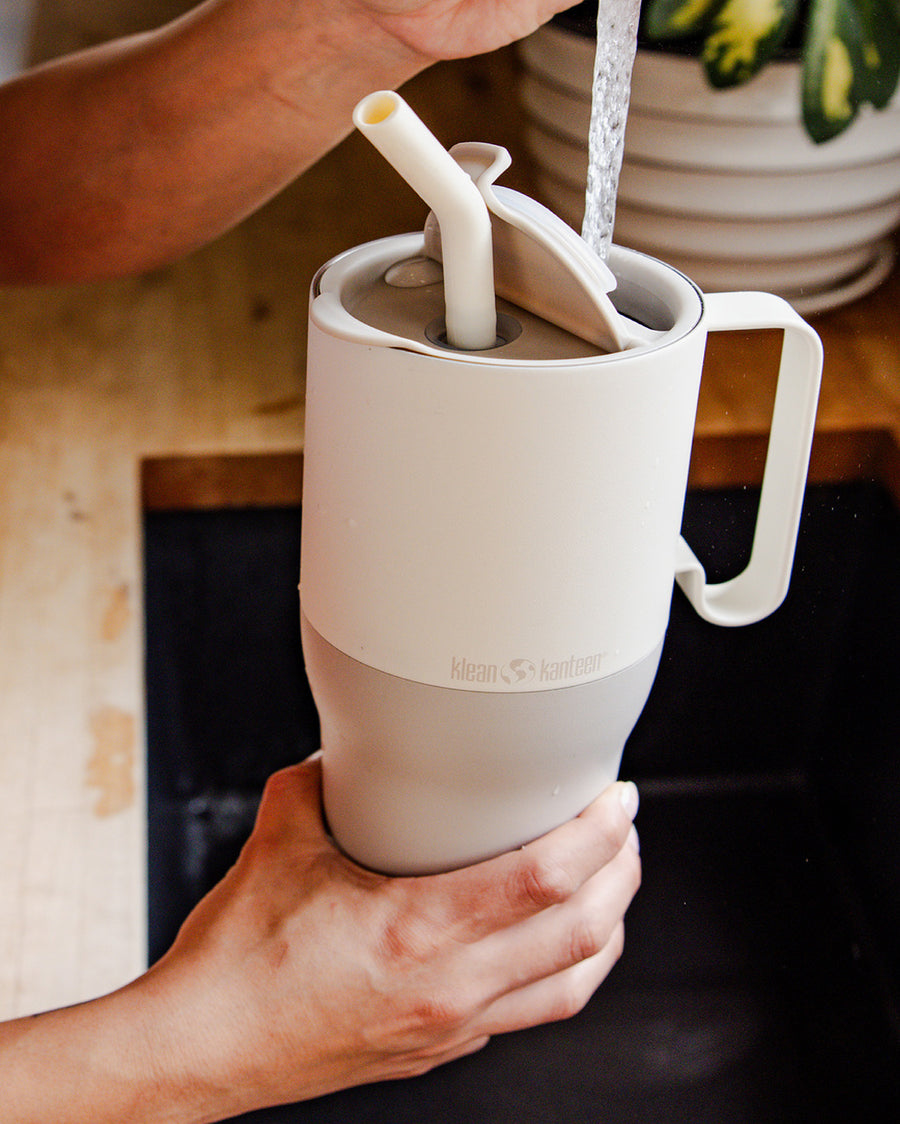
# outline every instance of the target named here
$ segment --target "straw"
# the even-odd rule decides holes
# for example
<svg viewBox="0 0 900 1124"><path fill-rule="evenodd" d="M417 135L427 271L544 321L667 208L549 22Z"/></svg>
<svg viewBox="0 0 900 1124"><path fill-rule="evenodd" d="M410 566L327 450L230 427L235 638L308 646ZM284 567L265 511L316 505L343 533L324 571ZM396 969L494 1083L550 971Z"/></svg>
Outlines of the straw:
<svg viewBox="0 0 900 1124"><path fill-rule="evenodd" d="M352 121L435 213L442 232L446 327L449 346L462 350L483 350L496 344L496 314L490 213L477 187L402 98L392 91L378 91L367 96L355 108Z"/></svg>

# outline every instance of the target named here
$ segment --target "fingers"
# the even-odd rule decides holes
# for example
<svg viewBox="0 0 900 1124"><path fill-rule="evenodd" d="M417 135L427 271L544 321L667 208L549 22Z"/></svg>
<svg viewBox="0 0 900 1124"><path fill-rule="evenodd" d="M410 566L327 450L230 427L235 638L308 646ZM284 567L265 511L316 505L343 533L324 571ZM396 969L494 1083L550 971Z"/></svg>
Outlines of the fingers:
<svg viewBox="0 0 900 1124"><path fill-rule="evenodd" d="M617 782L609 787L576 818L521 849L466 869L439 876L448 914L442 921L458 940L474 941L569 900L591 878L617 855L627 841L638 806L637 788L630 782Z"/></svg>
<svg viewBox="0 0 900 1124"><path fill-rule="evenodd" d="M480 943L479 951L487 957L481 966L486 978L499 980L499 966L505 966L508 991L498 995L473 1022L473 1030L493 1035L572 1017L582 1009L621 957L624 945L624 915L640 885L641 872L637 837L632 826L623 850L566 902L546 910L503 933L498 933Z"/></svg>
<svg viewBox="0 0 900 1124"><path fill-rule="evenodd" d="M473 1022L473 1029L490 1036L570 1018L581 1011L618 961L623 951L625 929L624 922L620 920L613 929L607 942L597 954L565 970L499 997Z"/></svg>
<svg viewBox="0 0 900 1124"><path fill-rule="evenodd" d="M598 955L607 947L640 885L641 869L639 856L633 846L625 845L614 858L595 874L568 900L483 939L473 951L478 957L478 971L486 982L494 981L498 990L514 991L555 975Z"/></svg>

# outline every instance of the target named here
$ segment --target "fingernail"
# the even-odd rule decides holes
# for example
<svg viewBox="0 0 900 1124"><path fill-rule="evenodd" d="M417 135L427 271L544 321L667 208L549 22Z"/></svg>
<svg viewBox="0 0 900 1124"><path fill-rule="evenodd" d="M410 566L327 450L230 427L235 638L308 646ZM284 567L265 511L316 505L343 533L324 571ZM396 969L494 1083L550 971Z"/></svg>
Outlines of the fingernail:
<svg viewBox="0 0 900 1124"><path fill-rule="evenodd" d="M632 820L636 817L639 806L639 792L633 781L627 781L620 784L619 798L622 805Z"/></svg>
<svg viewBox="0 0 900 1124"><path fill-rule="evenodd" d="M626 845L630 846L637 854L640 854L640 842L638 833L636 828L633 823L626 840Z"/></svg>

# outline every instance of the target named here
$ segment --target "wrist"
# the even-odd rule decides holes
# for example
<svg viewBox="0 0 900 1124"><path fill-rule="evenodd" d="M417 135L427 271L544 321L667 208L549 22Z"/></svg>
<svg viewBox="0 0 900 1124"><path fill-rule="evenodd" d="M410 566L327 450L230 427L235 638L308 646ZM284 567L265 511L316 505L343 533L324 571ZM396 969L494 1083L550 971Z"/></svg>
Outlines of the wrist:
<svg viewBox="0 0 900 1124"><path fill-rule="evenodd" d="M240 1031L233 1024L233 1013L217 1009L218 988L214 979L208 978L201 965L181 964L170 972L164 959L161 972L155 968L108 999L106 1030L119 1026L124 1032L121 1039L111 1034L109 1044L119 1086L119 1096L126 1110L109 1120L127 1120L132 1124L210 1124L263 1105L252 1097L252 1083L241 1070Z"/></svg>
<svg viewBox="0 0 900 1124"><path fill-rule="evenodd" d="M279 81L295 82L308 97L311 67L316 88L309 108L325 108L330 82L334 97L339 97L346 86L355 83L363 92L382 87L395 88L436 60L409 42L367 4L350 0L212 0L216 19L237 22L245 28L244 34L234 40L262 47L261 56Z"/></svg>

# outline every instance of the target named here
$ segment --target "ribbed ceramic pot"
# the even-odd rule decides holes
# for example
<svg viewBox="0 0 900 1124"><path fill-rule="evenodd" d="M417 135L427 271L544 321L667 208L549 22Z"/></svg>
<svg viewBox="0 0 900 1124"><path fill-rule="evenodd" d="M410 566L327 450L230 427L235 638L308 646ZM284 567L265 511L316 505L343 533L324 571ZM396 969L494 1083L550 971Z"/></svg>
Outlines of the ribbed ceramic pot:
<svg viewBox="0 0 900 1124"><path fill-rule="evenodd" d="M748 84L729 90L711 90L695 58L641 49L635 61L615 224L615 242L659 256L684 271L706 290L765 289L786 297L802 312L819 311L852 300L878 284L893 264L892 232L900 222L900 96L880 113L867 106L848 130L825 144L815 145L804 131L800 114L800 68L796 62L773 62ZM591 37L551 24L520 45L523 68L521 99L526 119L526 137L543 200L579 230L583 213L595 43Z"/></svg>

